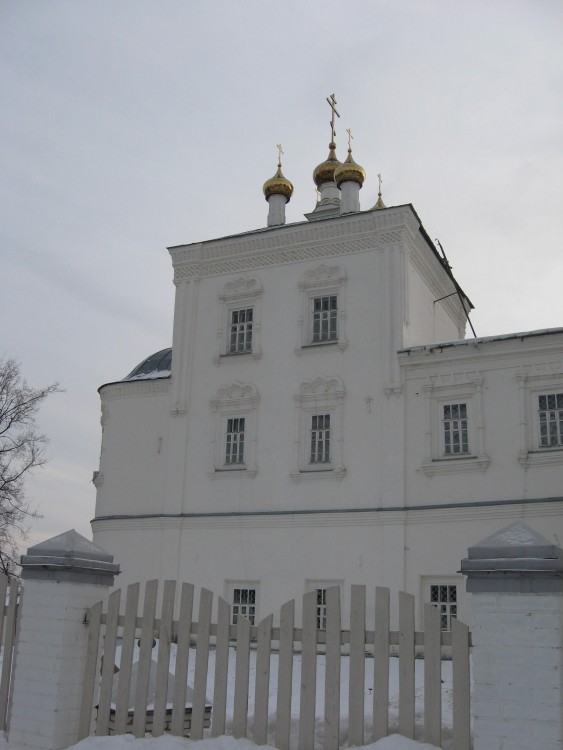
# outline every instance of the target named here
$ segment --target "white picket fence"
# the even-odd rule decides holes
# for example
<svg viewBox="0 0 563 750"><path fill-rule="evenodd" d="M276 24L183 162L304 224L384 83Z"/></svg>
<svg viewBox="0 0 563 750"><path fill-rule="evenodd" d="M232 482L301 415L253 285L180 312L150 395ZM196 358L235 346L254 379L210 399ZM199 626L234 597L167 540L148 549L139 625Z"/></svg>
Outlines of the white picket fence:
<svg viewBox="0 0 563 750"><path fill-rule="evenodd" d="M0 676L0 731L6 732L8 724L10 693L12 674L12 667L16 643L17 619L18 608L21 603L23 592L16 579L12 579L12 585L4 574L0 574L0 602L4 603L0 608L0 641L2 652L2 666Z"/></svg>
<svg viewBox="0 0 563 750"><path fill-rule="evenodd" d="M230 605L218 597L216 623L212 623L213 592L201 589L197 622L193 621L194 585L181 584L178 616L175 620L176 581L165 581L161 608L157 614L158 581L149 581L145 587L142 616L138 612L140 584L127 587L124 614L120 614L121 590L114 591L105 603L100 601L88 614L89 640L79 736L132 733L137 737L162 735L165 731L198 739L225 734L228 729L237 738L248 737L260 745L272 740L279 750L290 750L293 659L301 661L298 736L298 750L315 750L317 674L318 651L321 643L325 662L323 749L339 749L341 709L341 659L349 659L348 744L353 747L385 737L389 732L389 657L391 646L399 651L399 733L412 739L415 735L415 651L424 653L424 742L442 745L442 708L441 646L451 647L453 679L453 747L457 750L470 750L469 629L454 619L452 633L442 632L439 611L431 605L424 605L424 632L415 631L414 596L399 592L399 631L390 631L390 590L377 586L375 594L374 631L366 630L366 586L351 586L350 630L341 630L340 591L337 587L327 590L326 630L317 630L316 591L303 596L302 628L295 628L295 601L286 602L279 611L279 627L273 627L273 614L254 626L240 615L236 626L231 625ZM236 645L233 716L227 723L227 692L229 649ZM270 670L273 651L278 658L276 707L269 706ZM365 710L365 685L366 663L373 669L373 699L370 717ZM148 701L153 639L159 641L153 701ZM251 650L255 649L254 712L249 718L249 704ZM191 700L187 696L189 651L196 651ZM140 638L134 690L130 690L135 642ZM210 649L214 649L214 674L209 676ZM212 683L211 713L206 693ZM121 643L119 671L114 666Z"/></svg>

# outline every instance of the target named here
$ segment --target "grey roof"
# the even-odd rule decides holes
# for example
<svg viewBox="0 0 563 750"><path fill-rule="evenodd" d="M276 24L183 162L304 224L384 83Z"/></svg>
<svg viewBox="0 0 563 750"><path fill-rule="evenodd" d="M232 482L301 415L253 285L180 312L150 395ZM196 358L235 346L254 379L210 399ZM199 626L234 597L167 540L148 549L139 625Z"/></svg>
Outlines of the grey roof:
<svg viewBox="0 0 563 750"><path fill-rule="evenodd" d="M544 335L563 334L563 327L536 330L496 335L476 338L455 340L451 341L415 346L399 350L399 354L406 353L411 353L427 351L452 347L469 347L478 344L494 342L506 340L514 340L535 337Z"/></svg>
<svg viewBox="0 0 563 750"><path fill-rule="evenodd" d="M171 372L172 352L172 348L167 348L150 355L134 368L123 380L127 380L148 379L166 377L170 376Z"/></svg>

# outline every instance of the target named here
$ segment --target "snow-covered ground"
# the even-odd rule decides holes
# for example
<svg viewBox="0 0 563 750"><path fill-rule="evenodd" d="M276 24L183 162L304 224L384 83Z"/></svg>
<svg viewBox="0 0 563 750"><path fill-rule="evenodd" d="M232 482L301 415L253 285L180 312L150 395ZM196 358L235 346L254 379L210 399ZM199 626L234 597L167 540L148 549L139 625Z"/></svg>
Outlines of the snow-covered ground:
<svg viewBox="0 0 563 750"><path fill-rule="evenodd" d="M206 739L199 741L193 741L167 735L157 738L147 737L143 739L135 739L131 734L114 737L90 737L73 746L73 750L256 750L257 746L249 740L237 740L230 736L225 736L214 739ZM364 746L365 750L436 750L436 746L416 742L396 735L392 735L373 744ZM18 750L9 745L3 737L0 741L0 750ZM270 746L263 746L264 750L270 750Z"/></svg>

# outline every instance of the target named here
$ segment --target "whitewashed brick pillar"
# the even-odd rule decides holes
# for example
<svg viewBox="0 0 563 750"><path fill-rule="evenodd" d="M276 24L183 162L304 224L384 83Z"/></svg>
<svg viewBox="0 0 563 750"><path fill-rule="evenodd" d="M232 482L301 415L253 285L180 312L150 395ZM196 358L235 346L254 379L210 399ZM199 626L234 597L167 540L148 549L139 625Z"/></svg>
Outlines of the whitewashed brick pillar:
<svg viewBox="0 0 563 750"><path fill-rule="evenodd" d="M61 750L75 743L77 739L87 641L87 628L84 622L86 611L105 596L120 568L113 563L113 557L76 532L72 530L28 549L21 561L24 592L19 619L19 637L15 656L11 713L8 734L9 744L44 750Z"/></svg>
<svg viewBox="0 0 563 750"><path fill-rule="evenodd" d="M467 577L467 591L472 593L473 689L473 720L474 750L563 750L563 550L522 523L515 523L468 549L468 558L462 560L462 571Z"/></svg>

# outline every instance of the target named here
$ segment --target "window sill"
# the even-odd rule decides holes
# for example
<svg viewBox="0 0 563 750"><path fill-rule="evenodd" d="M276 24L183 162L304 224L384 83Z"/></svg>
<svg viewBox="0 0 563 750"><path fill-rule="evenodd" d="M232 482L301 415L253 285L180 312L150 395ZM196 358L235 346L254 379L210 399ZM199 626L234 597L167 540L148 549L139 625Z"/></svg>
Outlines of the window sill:
<svg viewBox="0 0 563 750"><path fill-rule="evenodd" d="M336 480L341 481L344 477L346 473L346 468L333 469L327 468L329 469L315 469L301 470L291 473L290 476L293 482L298 483L303 481L324 480Z"/></svg>
<svg viewBox="0 0 563 750"><path fill-rule="evenodd" d="M224 353L218 356L213 357L213 361L215 365L219 365L224 363L244 360L248 359L252 359L256 360L262 357L262 351L252 351L250 352L240 352Z"/></svg>
<svg viewBox="0 0 563 750"><path fill-rule="evenodd" d="M257 473L257 469L251 469L244 467L239 468L226 468L216 469L208 473L210 479L226 478L232 476L236 476L240 477L243 476L253 478Z"/></svg>
<svg viewBox="0 0 563 750"><path fill-rule="evenodd" d="M559 448L547 448L534 451L523 452L519 454L518 459L519 464L525 468L537 466L544 466L557 465L563 463L563 447Z"/></svg>
<svg viewBox="0 0 563 750"><path fill-rule="evenodd" d="M461 473L472 471L476 471L485 472L490 464L490 458L485 454L478 456L466 456L446 457L424 462L421 467L422 472L427 476Z"/></svg>
<svg viewBox="0 0 563 750"><path fill-rule="evenodd" d="M337 348L342 351L346 349L348 345L347 341L339 340L334 340L330 341L325 341L313 343L309 343L296 348L295 353L299 355L300 354L320 349L331 348Z"/></svg>

